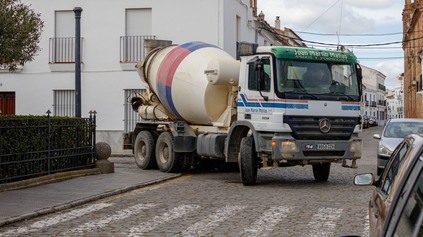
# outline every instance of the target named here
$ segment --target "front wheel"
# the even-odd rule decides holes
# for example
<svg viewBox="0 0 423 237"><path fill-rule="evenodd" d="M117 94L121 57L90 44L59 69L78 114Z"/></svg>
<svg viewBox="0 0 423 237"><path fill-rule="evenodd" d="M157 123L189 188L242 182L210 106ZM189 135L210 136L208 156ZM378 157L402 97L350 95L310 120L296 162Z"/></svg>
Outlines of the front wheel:
<svg viewBox="0 0 423 237"><path fill-rule="evenodd" d="M182 166L181 162L182 162L184 158L183 154L174 152L174 144L172 135L168 132L162 132L159 136L157 140L156 147L156 161L160 171L169 173L180 172Z"/></svg>
<svg viewBox="0 0 423 237"><path fill-rule="evenodd" d="M257 173L258 167L256 163L256 160L255 155L256 157L253 141L253 137L245 137L241 139L240 152L238 156L238 161L242 182L245 185L253 185L256 183L257 179Z"/></svg>
<svg viewBox="0 0 423 237"><path fill-rule="evenodd" d="M150 131L141 131L137 136L135 141L134 148L134 155L135 161L138 167L142 169L152 169L157 167L154 149L155 151L155 141L154 137Z"/></svg>
<svg viewBox="0 0 423 237"><path fill-rule="evenodd" d="M316 181L327 181L330 173L330 169L331 163L325 163L321 164L316 164L312 165L313 169L313 174Z"/></svg>

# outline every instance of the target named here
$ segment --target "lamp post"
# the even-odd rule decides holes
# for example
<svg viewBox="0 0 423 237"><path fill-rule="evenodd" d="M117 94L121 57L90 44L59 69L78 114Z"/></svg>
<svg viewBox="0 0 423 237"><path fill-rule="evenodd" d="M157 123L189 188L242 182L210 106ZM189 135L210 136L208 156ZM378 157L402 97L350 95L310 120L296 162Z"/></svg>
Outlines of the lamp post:
<svg viewBox="0 0 423 237"><path fill-rule="evenodd" d="M75 117L81 117L81 49L81 44L80 46L81 40L80 23L82 8L80 7L76 7L73 9L75 16Z"/></svg>

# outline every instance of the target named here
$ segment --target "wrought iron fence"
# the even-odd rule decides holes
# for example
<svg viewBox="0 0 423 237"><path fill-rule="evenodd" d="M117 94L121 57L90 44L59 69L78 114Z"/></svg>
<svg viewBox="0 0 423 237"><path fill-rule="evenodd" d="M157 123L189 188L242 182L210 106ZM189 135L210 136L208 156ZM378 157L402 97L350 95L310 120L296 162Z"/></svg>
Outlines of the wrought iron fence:
<svg viewBox="0 0 423 237"><path fill-rule="evenodd" d="M120 62L124 63L131 62L137 62L143 59L145 56L144 40L147 39L154 39L157 37L148 35L146 36L121 36L120 39Z"/></svg>
<svg viewBox="0 0 423 237"><path fill-rule="evenodd" d="M75 63L75 37L59 37L55 38L50 38L49 41L49 63ZM83 38L81 38L81 51L82 53L83 39Z"/></svg>
<svg viewBox="0 0 423 237"><path fill-rule="evenodd" d="M95 167L95 131L96 117L95 112L90 112L90 118L79 118L51 117L49 111L47 117L13 116L5 116L0 119L0 183L10 182L60 172Z"/></svg>

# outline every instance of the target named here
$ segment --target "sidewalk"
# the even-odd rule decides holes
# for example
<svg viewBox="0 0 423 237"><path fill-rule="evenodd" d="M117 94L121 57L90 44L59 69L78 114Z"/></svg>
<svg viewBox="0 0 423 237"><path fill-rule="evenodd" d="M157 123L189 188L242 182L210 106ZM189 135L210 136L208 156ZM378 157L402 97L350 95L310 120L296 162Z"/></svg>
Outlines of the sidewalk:
<svg viewBox="0 0 423 237"><path fill-rule="evenodd" d="M181 174L164 173L157 170L143 170L137 167L133 157L111 157L107 160L114 162L114 173L83 176L62 181L33 187L16 190L0 192L0 227L15 222L69 208L87 203L92 201L132 190L181 176Z"/></svg>

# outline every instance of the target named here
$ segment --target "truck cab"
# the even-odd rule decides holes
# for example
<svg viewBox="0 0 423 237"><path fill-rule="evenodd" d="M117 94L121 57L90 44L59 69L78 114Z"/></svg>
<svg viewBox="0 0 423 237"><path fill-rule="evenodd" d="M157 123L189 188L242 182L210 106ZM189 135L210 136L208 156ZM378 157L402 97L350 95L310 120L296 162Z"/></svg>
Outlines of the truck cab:
<svg viewBox="0 0 423 237"><path fill-rule="evenodd" d="M354 55L347 52L332 51L304 48L280 47L258 47L256 54L243 56L241 60L240 79L238 89L237 112L237 121L232 124L233 129L238 126L248 127L251 138L246 138L252 147L243 147L241 142L240 154L245 153L242 149L253 151L253 156L245 161L241 154L238 158L242 174L244 166L244 173L253 174L246 177L242 176L244 184L255 183L256 179L254 176L256 167L306 165L312 165L314 175L316 180L324 181L328 179L330 171L330 166L332 162L342 163L346 166L346 160L352 160L352 166L355 166L355 161L361 157L361 140L357 135L361 130L360 126L361 70Z"/></svg>

